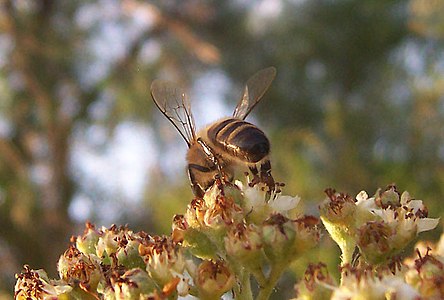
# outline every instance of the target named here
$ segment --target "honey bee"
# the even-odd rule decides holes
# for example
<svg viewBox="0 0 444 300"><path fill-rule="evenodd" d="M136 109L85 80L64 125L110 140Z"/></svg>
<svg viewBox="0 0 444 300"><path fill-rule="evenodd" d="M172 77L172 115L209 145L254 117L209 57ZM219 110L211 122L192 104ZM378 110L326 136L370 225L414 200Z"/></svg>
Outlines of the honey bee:
<svg viewBox="0 0 444 300"><path fill-rule="evenodd" d="M275 189L275 183L271 173L271 165L269 157L270 149L270 143L264 132L256 126L244 120L262 98L276 75L276 70L273 66L259 71L249 78L245 86L243 94L234 111L232 117L223 118L211 124L196 134L194 121L191 111L190 103L186 93L174 84L168 81L156 80L151 84L151 94L155 104L159 109L178 131L188 145L187 160L187 168L192 190L196 197L202 198L206 190L214 184L217 179L224 183L232 182L236 168L240 166L247 166L253 175L250 185L254 185L261 182L267 186L270 193Z"/></svg>

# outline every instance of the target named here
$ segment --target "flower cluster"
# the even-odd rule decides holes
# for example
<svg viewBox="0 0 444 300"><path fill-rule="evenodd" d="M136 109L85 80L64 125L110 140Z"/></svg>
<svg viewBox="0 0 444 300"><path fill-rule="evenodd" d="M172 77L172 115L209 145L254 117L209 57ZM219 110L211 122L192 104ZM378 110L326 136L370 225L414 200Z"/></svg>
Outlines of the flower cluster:
<svg viewBox="0 0 444 300"><path fill-rule="evenodd" d="M220 257L236 275L232 286L235 298L242 298L251 293L250 287L250 278L253 277L260 287L258 297L264 299L268 297L280 276L290 263L300 257L308 250L316 246L320 237L317 218L297 214L298 197L282 196L280 191L270 193L260 184L253 185L236 182L235 186L229 186L222 189L216 184L208 191L202 199L194 199L189 206L185 214L175 216L173 223L173 235L174 239L196 256L202 259L212 260Z"/></svg>
<svg viewBox="0 0 444 300"><path fill-rule="evenodd" d="M398 261L396 268L384 267L377 267L369 265L364 267L353 267L348 264L342 267L341 270L343 275L341 284L337 286L328 273L324 264L314 265L310 265L305 274L305 280L300 282L295 286L296 294L296 299L323 299L340 300L347 299L351 300L366 299L370 300L377 299L404 299L408 300L425 299L444 299L444 253L442 245L444 245L444 233L437 245L420 243L416 245L416 254L402 261Z"/></svg>
<svg viewBox="0 0 444 300"><path fill-rule="evenodd" d="M217 299L230 290L237 299L252 299L251 277L259 283L258 299L267 299L282 273L292 261L317 244L320 234L317 227L318 219L310 216L296 215L295 210L300 199L287 196L282 196L280 192L267 193L261 184L243 186L239 181L236 185L222 185L217 183L207 191L203 198L196 198L191 201L184 215L176 215L173 220L172 233L168 236L152 236L142 232L133 232L126 227L95 228L92 224L87 223L84 234L72 239L72 244L58 260L59 280L49 280L43 270L34 271L26 267L23 273L17 276L16 299L57 299L64 298L87 299L175 299L180 296L192 295L202 299Z"/></svg>
<svg viewBox="0 0 444 300"><path fill-rule="evenodd" d="M175 216L172 223L172 233L167 236L152 236L144 232L134 232L125 227L97 228L87 222L84 234L73 238L71 244L58 261L59 279L50 279L43 270L33 270L26 266L21 274L17 275L15 299L175 299L179 297L194 296L200 299L220 299L226 292L236 299L268 299L282 274L293 261L303 257L318 244L321 235L317 217L304 215L300 210L298 197L282 196L279 185L271 192L261 183L247 183L223 184L217 181L201 198L192 199L184 214ZM324 263L310 264L302 280L295 285L296 299L444 299L444 234L438 245L418 243L415 257L402 260L398 255L419 233L436 227L439 220L427 217L427 209L420 200L415 200L407 192L401 193L392 185L370 197L363 191L354 198L331 189L326 190L327 197L320 205L320 217L327 231L342 251L341 277L339 283L330 275Z"/></svg>
<svg viewBox="0 0 444 300"><path fill-rule="evenodd" d="M427 218L428 212L422 201L413 199L408 192L399 193L394 185L390 185L384 190L379 189L373 197L368 197L367 192L360 192L355 199L343 193L339 193L332 189L326 189L327 197L320 206L321 219L328 232L341 249L343 265L355 263L354 258L359 258L361 263L380 264L394 257L411 242L415 239L420 232L431 230L437 226L439 219Z"/></svg>

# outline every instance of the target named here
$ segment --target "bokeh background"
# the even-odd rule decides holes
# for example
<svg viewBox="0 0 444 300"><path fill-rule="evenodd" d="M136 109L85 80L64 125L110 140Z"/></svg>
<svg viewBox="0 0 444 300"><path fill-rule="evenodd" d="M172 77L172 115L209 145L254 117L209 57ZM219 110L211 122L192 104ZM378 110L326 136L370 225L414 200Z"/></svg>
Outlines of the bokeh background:
<svg viewBox="0 0 444 300"><path fill-rule="evenodd" d="M266 66L276 66L278 74L269 91L248 119L262 128L272 141L272 159L275 179L287 183L284 193L302 196L307 212L315 215L325 188L330 187L355 195L363 189L372 195L377 188L395 182L398 187L425 201L432 217L441 217L444 209L444 0L231 0L227 1L171 0L147 1L125 0L82 1L22 0L10 1L2 0L0 15L0 299L10 298L16 274L26 262L34 269L43 268L56 278L56 261L68 244L70 236L82 233L85 221L90 220L98 225L127 224L133 229L159 234L169 234L172 215L184 212L192 196L185 171L186 144L154 106L148 89L154 78L170 79L187 88L198 128L231 113L249 76ZM337 271L338 249L325 236L319 253L314 251L307 260L326 261L333 273ZM295 275L290 271L280 284L277 298L290 296ZM437 239L440 229L425 238ZM298 262L293 268L304 268L306 262Z"/></svg>

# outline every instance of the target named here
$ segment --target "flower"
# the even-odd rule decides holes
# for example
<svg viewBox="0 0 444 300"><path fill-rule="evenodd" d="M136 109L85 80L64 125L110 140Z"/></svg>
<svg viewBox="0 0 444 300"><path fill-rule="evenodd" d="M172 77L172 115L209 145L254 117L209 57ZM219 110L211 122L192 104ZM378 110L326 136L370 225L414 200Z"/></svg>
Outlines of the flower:
<svg viewBox="0 0 444 300"><path fill-rule="evenodd" d="M183 242L184 238L185 238L186 232L189 228L189 225L186 220L184 216L185 215L176 215L173 217L172 226L172 233L171 235L173 242L178 243Z"/></svg>
<svg viewBox="0 0 444 300"><path fill-rule="evenodd" d="M88 222L87 222L85 226L85 230L82 236L79 236L75 238L76 246L76 248L80 250L82 253L87 254L97 254L97 245L99 240L100 234L97 230L96 230L94 225Z"/></svg>
<svg viewBox="0 0 444 300"><path fill-rule="evenodd" d="M264 260L262 234L261 228L253 224L239 223L230 230L225 238L225 247L227 254L234 258L239 263L251 270L260 268Z"/></svg>
<svg viewBox="0 0 444 300"><path fill-rule="evenodd" d="M385 192L378 191L376 196L369 198L365 192L361 192L357 198L357 206L359 211L364 211L371 214L375 221L381 220L391 224L399 230L399 234L410 237L413 233L414 237L421 232L430 230L436 227L439 222L439 218L437 219L427 217L428 213L427 209L421 200L414 200L407 191L404 192L400 195L394 192L397 188L391 184Z"/></svg>
<svg viewBox="0 0 444 300"><path fill-rule="evenodd" d="M272 263L284 262L288 263L315 246L318 242L320 237L320 232L317 226L318 219L309 215L296 220L291 220L280 214L273 214L264 223L262 227L262 233L264 244L264 249L265 253Z"/></svg>
<svg viewBox="0 0 444 300"><path fill-rule="evenodd" d="M343 265L352 262L356 246L358 246L363 258L368 262L377 264L397 254L403 249L421 232L433 229L437 226L439 219L427 218L427 209L420 200L413 200L407 192L400 194L395 185L390 185L384 190L378 189L374 197L369 197L365 190L356 195L356 201L346 194L338 193L331 189L326 190L328 198L320 205L321 220L332 238L341 248Z"/></svg>
<svg viewBox="0 0 444 300"><path fill-rule="evenodd" d="M423 256L418 249L416 259L409 259L405 261L406 264L409 268L405 275L405 281L418 290L422 297L426 299L444 299L444 257L439 255L432 254L429 247L429 249Z"/></svg>
<svg viewBox="0 0 444 300"><path fill-rule="evenodd" d="M353 268L349 265L347 265L342 268L343 280L340 286L333 289L333 294L330 300L357 300L364 299L368 300L391 299L397 299L414 300L419 299L419 294L413 287L406 283L404 281L402 277L394 275L387 270L385 272L373 273L372 268Z"/></svg>
<svg viewBox="0 0 444 300"><path fill-rule="evenodd" d="M84 290L95 290L99 282L103 276L99 258L93 254L84 254L72 245L71 245L59 259L57 266L60 278L72 286L79 285Z"/></svg>
<svg viewBox="0 0 444 300"><path fill-rule="evenodd" d="M182 248L172 241L170 237L162 236L155 236L150 239L144 240L139 246L139 253L146 264L146 269L149 275L157 282L161 285L165 285L180 274L184 272L186 264L185 258L182 252Z"/></svg>
<svg viewBox="0 0 444 300"><path fill-rule="evenodd" d="M97 245L97 256L102 257L108 257L116 252L118 248L117 235L122 234L122 233L116 225L113 225L109 228L102 227L99 233L100 235Z"/></svg>
<svg viewBox="0 0 444 300"><path fill-rule="evenodd" d="M70 293L72 291L72 287L65 283L60 281L49 280L48 276L44 270L33 270L28 267L30 266L24 265L24 271L20 274L16 275L17 282L16 282L14 290L14 298L20 300L37 299L50 300L59 299L62 295Z"/></svg>
<svg viewBox="0 0 444 300"><path fill-rule="evenodd" d="M210 191L205 194L204 199L206 203L208 208L205 213L203 220L203 222L206 226L217 229L221 228L225 228L230 225L239 221L243 219L242 210L235 202L233 198L224 196L220 189L216 184L210 190Z"/></svg>
<svg viewBox="0 0 444 300"><path fill-rule="evenodd" d="M328 198L323 201L319 207L322 219L327 221L329 223L333 223L337 226L345 227L344 230L350 226L354 221L354 216L356 209L355 200L350 196L348 194L337 192L333 189L329 188L324 191Z"/></svg>
<svg viewBox="0 0 444 300"><path fill-rule="evenodd" d="M197 277L195 281L199 291L199 299L218 299L226 292L230 290L233 286L235 281L235 277L231 270L226 266L224 262L219 260L218 261L206 260L199 265L197 272Z"/></svg>
<svg viewBox="0 0 444 300"><path fill-rule="evenodd" d="M375 197L370 198L365 194L361 192L356 205L363 216L363 212L370 213L374 220L368 221L368 214L365 220L357 220L356 225L358 225L357 236L357 243L364 257L372 263L378 263L398 253L403 249L421 232L430 230L436 227L439 223L439 219L427 218L427 209L423 204L421 200L413 200L407 191L400 195L396 191L396 187L391 185L384 191L378 190Z"/></svg>
<svg viewBox="0 0 444 300"><path fill-rule="evenodd" d="M122 276L117 275L111 277L111 288L107 289L105 292L106 297L114 299L147 299L147 296L152 293L156 290L156 285L153 281L143 269L135 268L125 272Z"/></svg>
<svg viewBox="0 0 444 300"><path fill-rule="evenodd" d="M242 200L242 205L244 212L247 216L247 219L253 223L260 224L272 214L277 213L289 218L297 217L297 207L300 201L299 195L294 197L286 195L282 195L280 190L276 191L272 191L270 195L265 187L261 184L255 184L254 186L246 185L239 181L236 181L235 184L242 192L244 196Z"/></svg>
<svg viewBox="0 0 444 300"><path fill-rule="evenodd" d="M243 217L241 213L242 209L235 203L232 197L225 196L218 185L214 184L204 195L203 199L195 198L188 207L187 211L184 217L187 224L192 228L207 228L209 229L225 231L226 227L241 220Z"/></svg>
<svg viewBox="0 0 444 300"><path fill-rule="evenodd" d="M370 221L361 226L358 231L357 236L357 244L359 248L361 253L368 262L375 264L379 263L383 261L397 250L394 246L394 241L397 235L396 231L385 222Z"/></svg>
<svg viewBox="0 0 444 300"><path fill-rule="evenodd" d="M293 300L309 300L326 299L330 299L333 291L334 281L328 272L326 265L323 263L316 264L309 264L306 271L305 270L304 279L295 285L296 298Z"/></svg>
<svg viewBox="0 0 444 300"><path fill-rule="evenodd" d="M352 197L347 194L337 192L333 189L330 188L325 190L327 197L321 204L319 207L320 211L320 218L331 237L338 245L340 247L342 254L342 263L345 264L351 262L356 243L355 234L356 230L355 226L357 209L356 204Z"/></svg>

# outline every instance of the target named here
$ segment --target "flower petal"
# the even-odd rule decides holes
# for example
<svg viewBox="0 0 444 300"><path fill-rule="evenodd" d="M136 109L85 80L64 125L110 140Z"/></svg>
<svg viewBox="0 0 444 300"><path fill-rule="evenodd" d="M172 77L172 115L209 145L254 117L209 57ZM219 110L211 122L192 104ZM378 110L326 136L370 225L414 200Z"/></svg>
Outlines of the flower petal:
<svg viewBox="0 0 444 300"><path fill-rule="evenodd" d="M423 232L424 231L428 231L433 229L439 224L440 218L422 218L420 219L419 219L417 223L418 223L417 233Z"/></svg>

